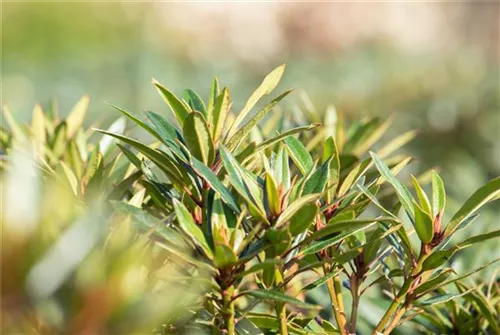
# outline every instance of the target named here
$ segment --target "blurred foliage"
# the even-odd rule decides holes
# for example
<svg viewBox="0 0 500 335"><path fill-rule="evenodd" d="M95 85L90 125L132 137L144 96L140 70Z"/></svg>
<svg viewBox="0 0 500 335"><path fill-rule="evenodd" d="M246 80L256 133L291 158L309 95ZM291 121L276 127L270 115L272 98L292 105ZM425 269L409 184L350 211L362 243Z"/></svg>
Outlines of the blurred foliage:
<svg viewBox="0 0 500 335"><path fill-rule="evenodd" d="M306 106L291 104L292 113L272 112L291 91L286 91L264 104L258 103L275 90L284 73L284 64L269 73L236 114L230 90L213 79L207 100L188 88L180 99L157 80L152 83L172 112L170 117L147 111L147 120L118 106L111 106L148 135L143 141L130 136L125 118L116 119L107 130L84 128L90 99L84 95L64 118L55 103L44 109L36 104L29 124L22 124L6 105L2 115L8 127L0 131L2 192L2 331L8 333L143 333L172 334L206 333L251 334L294 334L409 333L499 333L498 272L488 281L474 275L500 260L487 253L485 263L478 256L476 246L498 240L500 230L491 231L477 220L480 208L500 198L500 177L488 181L457 207L437 171L430 171L399 177L412 159L398 149L416 137L413 130L385 139L393 123L392 118L359 118L351 121L331 107L324 114L318 113L303 94L300 102ZM476 260L469 272L452 267L468 248L476 251ZM464 237L461 231L470 231L471 237Z"/></svg>

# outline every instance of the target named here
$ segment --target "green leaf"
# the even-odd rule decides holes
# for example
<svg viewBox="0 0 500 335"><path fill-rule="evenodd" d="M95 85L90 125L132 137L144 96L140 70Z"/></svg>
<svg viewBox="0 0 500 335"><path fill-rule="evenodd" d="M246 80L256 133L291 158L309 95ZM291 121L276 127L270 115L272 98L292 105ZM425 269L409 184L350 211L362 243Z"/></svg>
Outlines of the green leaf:
<svg viewBox="0 0 500 335"><path fill-rule="evenodd" d="M257 290L250 291L246 291L245 294L252 296L258 299L265 300L271 300L275 302L290 304L300 308L309 309L318 309L318 306L306 303L277 291Z"/></svg>
<svg viewBox="0 0 500 335"><path fill-rule="evenodd" d="M294 201L287 207L283 210L279 217L276 221L275 226L277 229L283 226L302 208L307 205L316 201L320 198L321 194L310 194L302 197Z"/></svg>
<svg viewBox="0 0 500 335"><path fill-rule="evenodd" d="M215 250L214 263L217 268L222 268L226 266L234 264L237 262L237 258L232 249L226 245L220 244L215 245Z"/></svg>
<svg viewBox="0 0 500 335"><path fill-rule="evenodd" d="M213 111L218 95L219 97L219 83L217 77L214 77L211 87L210 94L208 102L207 111L209 115L210 118L213 113Z"/></svg>
<svg viewBox="0 0 500 335"><path fill-rule="evenodd" d="M341 197L345 195L351 188L368 170L373 164L372 160L368 158L363 161L350 171L342 183L338 191L338 196Z"/></svg>
<svg viewBox="0 0 500 335"><path fill-rule="evenodd" d="M98 129L95 130L107 135L114 137L130 145L138 150L156 164L168 177L171 181L180 185L183 185L180 172L176 165L165 155L160 152L149 147L135 140L125 136Z"/></svg>
<svg viewBox="0 0 500 335"><path fill-rule="evenodd" d="M194 91L190 89L185 89L184 92L184 98L192 110L193 111L197 111L201 113L206 119L207 117L207 110L203 101L199 95Z"/></svg>
<svg viewBox="0 0 500 335"><path fill-rule="evenodd" d="M434 171L432 173L432 189L433 193L432 200L433 208L433 212L435 216L443 212L445 205L446 199L446 195L444 185L442 180L438 174Z"/></svg>
<svg viewBox="0 0 500 335"><path fill-rule="evenodd" d="M236 202L231 192L225 187L212 170L199 161L195 158L192 158L192 165L195 171L209 184L211 188L219 194L221 198L231 209L237 213L241 212Z"/></svg>
<svg viewBox="0 0 500 335"><path fill-rule="evenodd" d="M272 216L276 216L279 214L280 210L280 200L278 196L278 192L277 190L276 183L274 179L270 173L266 173L265 185L267 205Z"/></svg>
<svg viewBox="0 0 500 335"><path fill-rule="evenodd" d="M339 154L336 142L333 136L331 136L326 139L323 152L322 161L325 162L329 159L331 159L330 168L330 175L328 183L328 188L326 196L326 202L331 203L337 193L337 189L340 179L340 165Z"/></svg>
<svg viewBox="0 0 500 335"><path fill-rule="evenodd" d="M290 172L289 167L288 156L284 148L281 148L277 155L275 159L274 168L274 174L276 181L278 185L283 185L285 190L288 190L290 187Z"/></svg>
<svg viewBox="0 0 500 335"><path fill-rule="evenodd" d="M284 64L275 69L270 73L266 76L260 85L252 94L234 121L228 134L228 138L231 138L235 134L238 127L251 110L255 105L262 97L271 93L278 84L284 72L285 66Z"/></svg>
<svg viewBox="0 0 500 335"><path fill-rule="evenodd" d="M231 151L238 147L240 143L252 130L267 114L269 112L285 97L293 91L290 90L283 93L279 96L271 101L271 102L267 104L253 117L244 125L237 131L234 134L227 142L227 148Z"/></svg>
<svg viewBox="0 0 500 335"><path fill-rule="evenodd" d="M286 146L290 156L303 175L307 175L314 165L313 160L311 156L304 146L300 141L293 137L288 137L284 139Z"/></svg>
<svg viewBox="0 0 500 335"><path fill-rule="evenodd" d="M63 169L65 175L74 194L77 195L78 193L78 180L76 176L69 166L65 163L62 161L60 161L60 163Z"/></svg>
<svg viewBox="0 0 500 335"><path fill-rule="evenodd" d="M67 129L67 137L71 139L82 126L85 118L90 101L90 96L86 95L81 98L73 108L66 119Z"/></svg>
<svg viewBox="0 0 500 335"><path fill-rule="evenodd" d="M194 221L191 215L186 207L180 202L174 198L173 203L176 216L179 224L182 230L191 238L193 242L201 248L209 259L213 259L213 255L212 251L209 246L202 231L198 225Z"/></svg>
<svg viewBox="0 0 500 335"><path fill-rule="evenodd" d="M454 232L458 225L489 201L493 200L496 196L500 194L500 176L490 181L477 190L463 205L455 214L450 221L446 228L445 232L445 236L449 236Z"/></svg>
<svg viewBox="0 0 500 335"><path fill-rule="evenodd" d="M302 195L305 195L313 193L322 193L324 190L327 183L329 179L330 173L330 164L331 160L327 160L322 166L317 169L305 183L304 189L303 190Z"/></svg>
<svg viewBox="0 0 500 335"><path fill-rule="evenodd" d="M434 232L433 221L429 214L424 211L416 202L414 202L415 224L415 229L420 240L425 244L429 243L433 240Z"/></svg>
<svg viewBox="0 0 500 335"><path fill-rule="evenodd" d="M50 144L53 153L56 158L58 158L65 153L66 149L67 137L68 139L67 132L67 126L66 122L63 121L56 127L54 136L51 143Z"/></svg>
<svg viewBox="0 0 500 335"><path fill-rule="evenodd" d="M300 290L303 292L308 291L320 286L327 282L330 278L332 278L337 275L342 271L340 270L336 270L338 271L334 271L322 277L307 285Z"/></svg>
<svg viewBox="0 0 500 335"><path fill-rule="evenodd" d="M412 175L410 175L419 200L420 205L424 212L430 214L428 215L432 215L432 211L430 203L427 196L421 187L417 179Z"/></svg>
<svg viewBox="0 0 500 335"><path fill-rule="evenodd" d="M353 220L349 222L346 221L339 225L328 225L322 229L309 236L304 242L305 245L308 245L299 253L302 255L307 255L314 254L324 249L342 241L347 238L360 232L376 224L376 222L372 220L371 221L361 220ZM324 236L339 232L342 231L347 231L331 238L307 244L310 241L316 240Z"/></svg>
<svg viewBox="0 0 500 335"><path fill-rule="evenodd" d="M316 216L319 210L318 206L313 203L305 205L301 208L291 217L290 222L289 229L292 236L296 236L306 230L310 227L311 223L313 223Z"/></svg>
<svg viewBox="0 0 500 335"><path fill-rule="evenodd" d="M267 221L262 199L260 195L259 187L253 179L248 177L249 172L239 165L235 158L223 147L221 147L219 152L224 166L228 173L231 184L235 189L247 202L256 215Z"/></svg>
<svg viewBox="0 0 500 335"><path fill-rule="evenodd" d="M210 166L213 162L215 155L214 145L209 132L208 126L203 116L198 112L192 112L185 118L183 126L183 133L185 142L187 147L193 156L204 163L205 165Z"/></svg>
<svg viewBox="0 0 500 335"><path fill-rule="evenodd" d="M371 152L370 153L377 168L380 173L395 189L397 195L406 211L411 215L414 211L413 206L413 199L408 189L396 179L394 175L390 170L375 153Z"/></svg>
<svg viewBox="0 0 500 335"><path fill-rule="evenodd" d="M422 268L423 271L431 270L439 267L447 262L457 250L456 248L452 248L454 249L445 250L441 250L433 252L423 263Z"/></svg>
<svg viewBox="0 0 500 335"><path fill-rule="evenodd" d="M216 98L214 107L212 112L209 116L209 123L213 140L217 143L219 139L222 135L226 119L230 109L230 94L228 88L224 88L221 94Z"/></svg>
<svg viewBox="0 0 500 335"><path fill-rule="evenodd" d="M273 138L264 141L259 144L253 153L250 157L258 153L263 150L268 148L272 146L280 141L285 139L292 135L305 131L311 130L319 126L319 124L311 124L311 125L294 128L284 132L280 134Z"/></svg>
<svg viewBox="0 0 500 335"><path fill-rule="evenodd" d="M476 289L472 289L463 293L457 294L445 294L436 296L428 299L422 302L420 302L420 305L425 306L432 306L444 303L449 301L454 300L459 297L463 296L470 293Z"/></svg>
<svg viewBox="0 0 500 335"><path fill-rule="evenodd" d="M117 145L121 151L122 151L125 156L136 168L140 170L141 168L141 162L139 158L130 150L126 147L119 143L117 143Z"/></svg>
<svg viewBox="0 0 500 335"><path fill-rule="evenodd" d="M255 264L250 267L249 269L237 274L236 277L237 279L246 277L250 274L257 272L264 269L265 268L270 265L275 266L273 265L278 265L282 263L282 261L278 259L267 259L263 261Z"/></svg>
<svg viewBox="0 0 500 335"><path fill-rule="evenodd" d="M153 125L154 125L155 131L159 136L154 136L161 140L165 144L172 143L176 143L178 136L177 132L175 127L168 122L164 117L153 112L147 111L146 115Z"/></svg>
<svg viewBox="0 0 500 335"><path fill-rule="evenodd" d="M496 259L473 270L465 274L458 277L456 277L445 282L440 283L436 285L436 289L462 280L478 272L495 263L499 261L500 261L500 258L496 258Z"/></svg>
<svg viewBox="0 0 500 335"><path fill-rule="evenodd" d="M68 144L68 151L69 161L74 172L77 178L80 179L82 176L84 168L83 163L83 161L81 157L76 144L74 140L70 140Z"/></svg>
<svg viewBox="0 0 500 335"><path fill-rule="evenodd" d="M474 236L465 240L461 242L456 245L459 249L462 249L470 246L477 243L485 241L490 239L499 237L500 235L500 230L497 230L492 232Z"/></svg>
<svg viewBox="0 0 500 335"><path fill-rule="evenodd" d="M454 273L453 269L449 268L445 269L435 277L429 279L422 284L418 286L417 287L414 291L414 295L419 295L431 290L435 290L438 285L442 283L450 276L453 271Z"/></svg>
<svg viewBox="0 0 500 335"><path fill-rule="evenodd" d="M111 103L107 103L111 106L129 118L146 131L159 140L162 141L162 137L151 127L136 116L130 112L118 106Z"/></svg>
<svg viewBox="0 0 500 335"><path fill-rule="evenodd" d="M153 79L153 84L155 85L163 99L167 104L170 108L174 114L180 126L183 127L184 121L190 113L186 108L182 102L171 92L159 83Z"/></svg>

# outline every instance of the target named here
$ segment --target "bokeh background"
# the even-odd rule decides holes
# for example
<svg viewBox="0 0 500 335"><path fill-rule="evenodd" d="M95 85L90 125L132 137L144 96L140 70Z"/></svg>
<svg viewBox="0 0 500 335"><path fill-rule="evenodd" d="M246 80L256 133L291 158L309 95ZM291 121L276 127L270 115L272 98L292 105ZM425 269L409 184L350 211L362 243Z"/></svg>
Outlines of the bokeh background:
<svg viewBox="0 0 500 335"><path fill-rule="evenodd" d="M301 88L306 92L316 110L322 114L330 104L350 118L375 115L383 117L394 116L395 122L389 133L394 134L410 129L420 129L419 136L406 150L416 158L414 169L423 171L436 165L440 168L450 195L449 206L454 208L487 180L500 174L499 2L341 3L277 2L273 3L91 2L57 2L47 3L3 2L2 7L2 99L14 112L18 120L29 120L34 103L46 104L56 98L61 111L67 113L82 95L88 93L92 98L90 109L91 119L109 122L118 116L104 101L111 101L136 112L143 110L164 111L165 106L150 84L153 77L179 94L187 86L207 95L211 79L215 74L223 84L231 86L236 101L242 104L264 75L279 64L288 63L282 86ZM487 259L500 252L498 241L479 246L487 251L479 253L477 248L461 259L465 267L481 263L478 255ZM493 203L477 223L482 232L498 224L500 210ZM293 109L285 106L283 113L293 113Z"/></svg>

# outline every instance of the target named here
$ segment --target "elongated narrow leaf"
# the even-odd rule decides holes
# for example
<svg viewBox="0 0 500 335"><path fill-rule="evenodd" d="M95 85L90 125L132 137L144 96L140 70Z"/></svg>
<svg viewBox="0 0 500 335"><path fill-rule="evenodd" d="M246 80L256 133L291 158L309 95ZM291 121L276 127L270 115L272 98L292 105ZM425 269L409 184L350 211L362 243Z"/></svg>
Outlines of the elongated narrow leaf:
<svg viewBox="0 0 500 335"><path fill-rule="evenodd" d="M414 186L421 207L424 212L430 215L433 213L431 207L429 200L427 196L421 187L417 179L412 175L411 176L412 182Z"/></svg>
<svg viewBox="0 0 500 335"><path fill-rule="evenodd" d="M184 98L192 110L193 111L197 111L201 113L206 119L207 117L207 110L203 101L199 95L194 91L190 89L185 89L184 92Z"/></svg>
<svg viewBox="0 0 500 335"><path fill-rule="evenodd" d="M319 124L311 124L311 125L294 128L284 132L280 134L273 138L264 141L259 144L255 150L256 151L252 154L255 154L259 152L272 146L280 141L285 139L292 135L305 131L311 130L319 126Z"/></svg>
<svg viewBox="0 0 500 335"><path fill-rule="evenodd" d="M422 284L417 287L414 291L415 295L419 295L428 291L435 290L438 285L442 283L450 276L453 271L453 269L449 268L445 269L435 277L431 278Z"/></svg>
<svg viewBox="0 0 500 335"><path fill-rule="evenodd" d="M209 124L213 140L217 143L223 132L226 119L229 113L230 107L230 93L228 88L224 88L219 96L216 98L214 106L213 111L209 116Z"/></svg>
<svg viewBox="0 0 500 335"><path fill-rule="evenodd" d="M262 300L270 300L276 302L284 303L293 305L297 307L308 309L318 309L318 306L302 302L302 301L295 298L289 296L277 291L258 290L246 291L245 294L249 295Z"/></svg>
<svg viewBox="0 0 500 335"><path fill-rule="evenodd" d="M322 193L326 186L330 176L330 166L331 160L327 160L322 166L317 169L305 183L302 195L306 195L314 193Z"/></svg>
<svg viewBox="0 0 500 335"><path fill-rule="evenodd" d="M199 161L195 158L192 158L192 165L196 172L210 185L212 189L220 195L222 200L234 211L238 213L240 212L239 206L237 204L231 192L225 187L212 170Z"/></svg>
<svg viewBox="0 0 500 335"><path fill-rule="evenodd" d="M314 165L313 160L311 156L304 146L300 141L293 137L288 137L284 139L286 146L290 156L303 175L307 175Z"/></svg>
<svg viewBox="0 0 500 335"><path fill-rule="evenodd" d="M435 269L441 266L447 262L453 255L457 250L457 248L452 248L454 249L436 251L434 252L423 262L422 269L424 271Z"/></svg>
<svg viewBox="0 0 500 335"><path fill-rule="evenodd" d="M219 95L219 83L217 77L214 77L214 78L211 85L210 94L207 107L207 111L209 115L210 118L212 114L214 106L215 106L216 100Z"/></svg>
<svg viewBox="0 0 500 335"><path fill-rule="evenodd" d="M85 118L90 101L90 96L86 95L81 98L73 108L66 119L67 127L67 134L68 138L72 138L81 127Z"/></svg>
<svg viewBox="0 0 500 335"><path fill-rule="evenodd" d="M288 190L290 186L290 171L289 167L288 156L285 149L281 148L277 155L275 159L274 166L274 174L276 181L278 185L283 185L285 190Z"/></svg>
<svg viewBox="0 0 500 335"><path fill-rule="evenodd" d="M315 203L312 203L305 205L301 208L291 217L290 222L289 229L292 236L296 236L309 228L314 222L316 216L319 211L318 207Z"/></svg>
<svg viewBox="0 0 500 335"><path fill-rule="evenodd" d="M411 194L407 188L403 184L399 182L394 175L390 170L375 153L371 152L370 153L377 168L383 177L393 186L395 190L397 195L406 211L411 215L414 211L413 207L413 203Z"/></svg>
<svg viewBox="0 0 500 335"><path fill-rule="evenodd" d="M316 232L306 239L305 242L316 240L324 236L325 236L342 231L346 231L345 232L325 240L317 241L312 243L306 244L307 246L301 250L300 255L307 255L314 254L324 249L334 245L342 241L347 238L356 234L366 229L375 225L377 223L374 221L360 221L362 220L354 221L354 220L345 225L339 226L335 225L327 226L320 230Z"/></svg>
<svg viewBox="0 0 500 335"><path fill-rule="evenodd" d="M204 163L205 165L210 166L213 162L215 155L214 145L209 132L208 126L203 116L198 112L192 112L185 118L183 126L183 133L185 142L187 147L193 156Z"/></svg>
<svg viewBox="0 0 500 335"><path fill-rule="evenodd" d="M125 109L113 104L109 103L108 104L129 118L146 131L156 138L161 141L162 137L158 134L158 132L151 127L136 116L130 112Z"/></svg>
<svg viewBox="0 0 500 335"><path fill-rule="evenodd" d="M332 278L340 273L341 270L336 270L338 271L334 271L318 279L302 288L301 291L308 291L313 289L324 284L325 283L331 278Z"/></svg>
<svg viewBox="0 0 500 335"><path fill-rule="evenodd" d="M345 195L349 190L366 172L372 166L373 162L371 159L366 159L360 163L354 168L351 170L342 183L338 191L338 196L341 197Z"/></svg>
<svg viewBox="0 0 500 335"><path fill-rule="evenodd" d="M497 238L500 237L500 230L496 230L491 232L475 236L467 239L457 244L457 247L461 249L468 247L474 244L488 240L493 238Z"/></svg>
<svg viewBox="0 0 500 335"><path fill-rule="evenodd" d="M391 222L395 222L395 220L391 218L383 217L371 219L359 219L343 221L332 224L328 224L320 230L310 235L306 240L307 241L317 240L318 239L325 236L343 231L351 231L360 228L372 226L374 223L382 221Z"/></svg>
<svg viewBox="0 0 500 335"><path fill-rule="evenodd" d="M463 293L457 294L445 294L436 296L428 299L422 302L420 302L420 305L424 306L428 306L432 305L432 306L444 303L453 300L457 298L471 293L471 292L476 289L472 289Z"/></svg>
<svg viewBox="0 0 500 335"><path fill-rule="evenodd" d="M285 66L284 64L275 69L270 73L266 76L260 85L252 94L241 111L240 111L232 125L228 135L229 138L233 136L236 132L239 126L251 110L255 105L262 97L271 93L278 84L284 72Z"/></svg>
<svg viewBox="0 0 500 335"><path fill-rule="evenodd" d="M159 136L161 141L165 144L172 143L176 143L178 136L176 128L172 125L162 116L153 112L147 111L146 115L153 125L155 129L155 131Z"/></svg>
<svg viewBox="0 0 500 335"><path fill-rule="evenodd" d="M447 226L445 232L445 236L451 235L456 229L459 224L485 204L493 199L500 194L500 176L490 181L475 192L454 215Z"/></svg>
<svg viewBox="0 0 500 335"><path fill-rule="evenodd" d="M167 104L170 108L174 114L180 126L182 127L186 118L190 112L186 108L182 102L170 91L159 83L153 79L153 84L155 85L163 99Z"/></svg>
<svg viewBox="0 0 500 335"><path fill-rule="evenodd" d="M252 130L279 102L291 92L290 90L283 93L279 96L271 101L271 102L267 104L253 117L244 125L228 140L227 147L230 151L234 150L239 144Z"/></svg>
<svg viewBox="0 0 500 335"><path fill-rule="evenodd" d="M156 164L171 180L171 181L179 184L183 184L180 178L181 178L180 172L174 163L172 163L168 157L157 151L135 140L125 136L118 134L111 133L107 131L97 129L95 130L102 133L116 138L130 145L138 150Z"/></svg>
<svg viewBox="0 0 500 335"><path fill-rule="evenodd" d="M438 284L436 285L436 289L462 280L480 271L497 262L500 261L500 257L492 261L465 274L460 276Z"/></svg>
<svg viewBox="0 0 500 335"><path fill-rule="evenodd" d="M423 243L427 244L431 242L434 236L434 232L433 221L429 214L424 211L418 204L414 202L415 224L415 229L419 238Z"/></svg>
<svg viewBox="0 0 500 335"><path fill-rule="evenodd" d="M127 158L136 168L140 170L141 168L141 162L139 158L130 150L126 147L119 143L117 143L117 145L119 148Z"/></svg>
<svg viewBox="0 0 500 335"><path fill-rule="evenodd" d="M279 214L280 208L280 200L278 197L278 193L276 183L274 179L270 173L266 173L265 185L266 195L267 206L272 216L276 216Z"/></svg>
<svg viewBox="0 0 500 335"><path fill-rule="evenodd" d="M13 116L11 111L8 107L8 106L4 105L3 108L3 116L9 127L14 137L20 140L25 138L26 137L22 129L16 121Z"/></svg>
<svg viewBox="0 0 500 335"><path fill-rule="evenodd" d="M438 213L442 213L444 209L446 200L446 195L443 181L442 180L438 174L434 171L432 173L432 188L433 194L432 198L433 210L434 216L438 215Z"/></svg>
<svg viewBox="0 0 500 335"><path fill-rule="evenodd" d="M213 253L208 244L202 231L198 225L194 221L191 215L186 207L176 199L173 199L173 203L177 219L179 224L181 228L193 241L196 245L200 247L208 258L213 259Z"/></svg>
<svg viewBox="0 0 500 335"><path fill-rule="evenodd" d="M41 107L38 103L33 110L31 125L31 128L33 135L37 142L37 148L40 152L41 149L41 145L45 144L46 142L45 116Z"/></svg>
<svg viewBox="0 0 500 335"><path fill-rule="evenodd" d="M62 167L67 180L74 194L77 195L78 193L78 180L76 176L69 166L62 161L60 161L60 163Z"/></svg>
<svg viewBox="0 0 500 335"><path fill-rule="evenodd" d="M286 208L282 212L276 222L276 228L282 227L284 225L304 206L313 203L320 198L321 194L309 194L298 199L294 201Z"/></svg>

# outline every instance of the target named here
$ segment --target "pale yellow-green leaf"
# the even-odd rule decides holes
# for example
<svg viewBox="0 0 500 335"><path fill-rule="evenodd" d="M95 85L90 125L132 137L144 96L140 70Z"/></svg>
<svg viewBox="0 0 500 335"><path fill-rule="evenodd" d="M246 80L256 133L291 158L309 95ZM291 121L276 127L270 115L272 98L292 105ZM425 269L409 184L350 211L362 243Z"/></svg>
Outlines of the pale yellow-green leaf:
<svg viewBox="0 0 500 335"><path fill-rule="evenodd" d="M86 95L81 98L73 108L68 116L66 120L67 128L67 138L72 138L82 126L84 120L87 112L90 101L90 96Z"/></svg>
<svg viewBox="0 0 500 335"><path fill-rule="evenodd" d="M227 137L230 138L237 132L238 127L258 101L264 96L270 94L278 84L284 72L285 68L285 64L282 64L266 76L260 85L252 94L248 100L243 108L237 116L231 127Z"/></svg>

